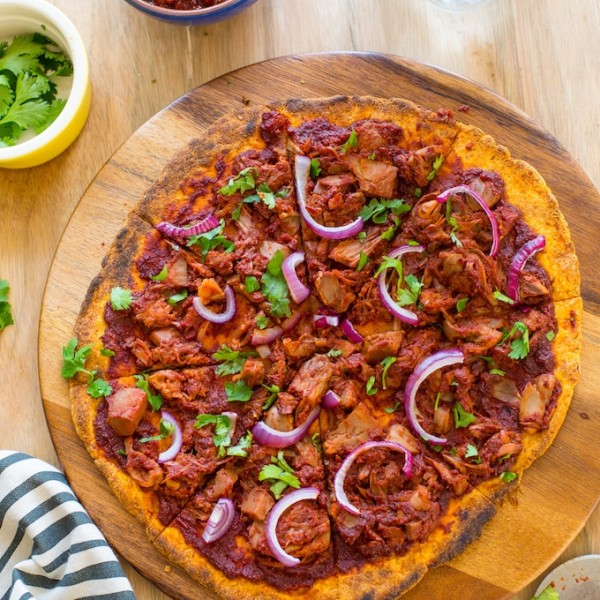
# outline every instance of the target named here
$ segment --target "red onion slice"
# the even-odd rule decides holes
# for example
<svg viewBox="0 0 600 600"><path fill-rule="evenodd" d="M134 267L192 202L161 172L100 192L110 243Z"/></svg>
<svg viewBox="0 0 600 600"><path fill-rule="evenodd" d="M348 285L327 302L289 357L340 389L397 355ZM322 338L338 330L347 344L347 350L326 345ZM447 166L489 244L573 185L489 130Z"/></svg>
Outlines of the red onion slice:
<svg viewBox="0 0 600 600"><path fill-rule="evenodd" d="M295 566L301 562L298 558L292 556L284 551L277 537L276 530L279 520L285 511L293 505L298 502L306 500L316 500L320 494L319 489L312 487L295 490L280 499L273 507L269 513L266 522L266 537L267 543L271 551L277 560L287 567L291 567Z"/></svg>
<svg viewBox="0 0 600 600"><path fill-rule="evenodd" d="M312 424L318 416L321 410L319 406L315 406L303 424L290 431L281 431L273 429L261 421L254 425L252 431L253 439L261 445L274 448L286 448L296 443L302 439Z"/></svg>
<svg viewBox="0 0 600 600"><path fill-rule="evenodd" d="M271 327L263 330L255 329L250 344L256 346L261 346L270 344L286 332L291 330L299 323L302 318L303 314L301 311L294 311L291 316L284 320L280 325Z"/></svg>
<svg viewBox="0 0 600 600"><path fill-rule="evenodd" d="M195 309L200 316L213 323L220 324L230 321L236 313L236 303L234 291L229 285L226 285L224 290L226 302L225 310L221 313L215 313L210 310L203 304L198 296L194 297L192 302Z"/></svg>
<svg viewBox="0 0 600 600"><path fill-rule="evenodd" d="M183 442L183 436L181 428L177 420L168 412L163 410L161 413L161 418L170 424L174 427L171 444L167 449L159 454L158 458L158 462L162 464L168 461L173 460L180 450Z"/></svg>
<svg viewBox="0 0 600 600"><path fill-rule="evenodd" d="M304 252L294 252L285 258L282 264L282 272L287 284L293 301L297 304L299 304L305 300L310 294L310 289L301 282L295 270L297 266L303 262L305 258Z"/></svg>
<svg viewBox="0 0 600 600"><path fill-rule="evenodd" d="M354 343L360 343L364 341L364 339L356 330L353 325L348 319L344 319L340 326L343 332L350 341Z"/></svg>
<svg viewBox="0 0 600 600"><path fill-rule="evenodd" d="M492 243L489 255L492 257L496 255L498 251L500 238L497 221L493 212L481 196L467 185L459 185L446 190L437 196L438 202L443 203L447 201L450 196L460 193L463 193L469 195L476 200L488 217L492 228Z"/></svg>
<svg viewBox="0 0 600 600"><path fill-rule="evenodd" d="M167 222L160 222L154 227L166 236L177 239L186 239L192 236L207 232L213 229L219 225L219 220L214 215L210 214L198 223L195 224L190 227L180 227Z"/></svg>
<svg viewBox="0 0 600 600"><path fill-rule="evenodd" d="M331 327L335 327L339 325L339 316L335 315L315 314L317 315L313 315L313 321L315 326L320 328Z"/></svg>
<svg viewBox="0 0 600 600"><path fill-rule="evenodd" d="M310 229L325 239L334 240L345 239L353 236L359 233L364 227L364 221L360 216L352 222L342 226L334 227L327 227L317 222L309 213L306 207L306 189L308 181L310 169L310 158L300 155L296 155L295 162L295 173L296 189L298 204L302 217Z"/></svg>
<svg viewBox="0 0 600 600"><path fill-rule="evenodd" d="M378 280L378 288L382 302L387 309L397 318L403 322L412 325L418 325L418 317L414 312L398 305L393 299L388 289L387 280L387 269L380 273ZM389 258L399 258L405 254L416 252L422 252L426 249L421 245L413 246L406 245L398 247L388 254Z"/></svg>
<svg viewBox="0 0 600 600"><path fill-rule="evenodd" d="M410 376L407 382L404 393L405 399L405 411L410 424L414 431L426 441L434 444L438 444L442 445L447 443L447 439L435 436L426 432L420 424L417 417L416 410L416 395L419 388L423 381L431 374L438 369L455 364L464 362L464 354L458 349L449 349L439 351L427 357L418 365Z"/></svg>
<svg viewBox="0 0 600 600"><path fill-rule="evenodd" d="M517 303L518 300L518 289L519 277L526 262L537 252L545 248L546 242L544 235L540 235L524 244L515 255L508 272L507 281L507 296Z"/></svg>
<svg viewBox="0 0 600 600"><path fill-rule="evenodd" d="M207 543L213 542L219 539L228 531L232 524L235 516L235 508L233 502L228 498L220 498L213 508L202 535L203 540Z"/></svg>
<svg viewBox="0 0 600 600"><path fill-rule="evenodd" d="M340 403L340 399L339 395L332 390L328 390L324 395L321 404L322 407L328 409L336 408Z"/></svg>
<svg viewBox="0 0 600 600"><path fill-rule="evenodd" d="M410 478L413 466L413 457L409 450L397 442L387 441L371 441L363 444L354 449L344 460L341 465L334 478L334 493L339 504L346 510L352 514L356 515L360 515L360 510L353 505L348 498L344 489L345 479L352 465L357 457L361 454L369 450L376 448L384 448L404 453L405 458L405 462L402 470L406 478Z"/></svg>

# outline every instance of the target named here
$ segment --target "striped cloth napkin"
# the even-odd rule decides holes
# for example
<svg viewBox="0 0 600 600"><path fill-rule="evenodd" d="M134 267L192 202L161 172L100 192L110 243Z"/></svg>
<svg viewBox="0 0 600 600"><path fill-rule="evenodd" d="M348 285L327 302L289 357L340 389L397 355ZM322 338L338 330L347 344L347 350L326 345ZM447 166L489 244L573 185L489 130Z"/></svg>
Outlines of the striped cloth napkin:
<svg viewBox="0 0 600 600"><path fill-rule="evenodd" d="M62 473L47 463L22 453L0 450L0 600L135 600L135 595L115 555L98 529L75 496Z"/></svg>

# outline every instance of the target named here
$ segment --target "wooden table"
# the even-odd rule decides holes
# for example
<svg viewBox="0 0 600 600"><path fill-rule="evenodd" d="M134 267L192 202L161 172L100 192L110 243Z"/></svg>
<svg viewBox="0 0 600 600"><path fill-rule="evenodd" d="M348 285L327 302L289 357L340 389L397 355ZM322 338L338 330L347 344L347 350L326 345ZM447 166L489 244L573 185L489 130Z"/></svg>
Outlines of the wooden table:
<svg viewBox="0 0 600 600"><path fill-rule="evenodd" d="M195 28L168 25L149 19L120 0L50 0L72 19L84 39L90 55L93 97L90 119L80 137L68 151L46 165L23 171L0 170L0 278L9 279L15 324L0 334L0 448L17 449L59 465L47 428L40 397L37 348L38 319L45 283L61 235L81 196L104 164L129 136L155 113L192 88L239 67L277 56L329 50L374 51L406 57L456 72L490 88L516 105L555 136L580 164L595 185L600 188L600 152L597 145L600 129L600 40L600 9L597 0L579 0L573 3L555 0L492 0L484 6L461 14L446 13L421 0L261 0L246 12L225 23ZM583 554L600 552L600 509L596 509L581 533L555 562ZM123 565L140 600L168 598L127 564ZM529 600L536 587L536 581L516 596L516 600Z"/></svg>

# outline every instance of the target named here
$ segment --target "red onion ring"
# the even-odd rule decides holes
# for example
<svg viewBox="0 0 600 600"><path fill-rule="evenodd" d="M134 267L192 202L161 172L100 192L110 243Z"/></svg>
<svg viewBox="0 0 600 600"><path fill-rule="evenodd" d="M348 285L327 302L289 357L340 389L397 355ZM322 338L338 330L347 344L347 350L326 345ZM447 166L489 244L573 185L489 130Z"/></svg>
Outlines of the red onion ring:
<svg viewBox="0 0 600 600"><path fill-rule="evenodd" d="M409 450L397 442L387 441L371 441L363 444L354 449L344 460L341 465L334 478L334 492L339 505L352 514L356 515L360 515L360 510L353 505L349 500L344 489L345 480L351 466L359 455L371 449L378 448L385 448L404 453L405 458L405 462L402 470L406 478L410 478L413 466L413 457Z"/></svg>
<svg viewBox="0 0 600 600"><path fill-rule="evenodd" d="M447 443L447 439L435 436L426 432L420 424L417 417L416 410L416 395L419 387L426 378L435 371L441 368L455 364L464 362L464 354L458 349L445 349L437 352L427 357L418 365L410 376L407 382L404 393L405 401L405 411L410 424L414 431L426 441L435 444L443 445Z"/></svg>
<svg viewBox="0 0 600 600"><path fill-rule="evenodd" d="M195 224L190 227L180 227L167 222L160 222L154 227L166 236L177 239L186 239L192 236L207 232L213 229L219 225L219 220L212 214L210 214L198 223Z"/></svg>
<svg viewBox="0 0 600 600"><path fill-rule="evenodd" d="M228 531L232 524L235 516L235 508L233 502L228 498L220 498L213 508L202 535L202 539L207 543L214 542L220 538Z"/></svg>
<svg viewBox="0 0 600 600"><path fill-rule="evenodd" d="M269 513L266 522L266 537L267 543L271 551L277 560L287 567L291 567L295 566L301 562L299 559L285 552L279 542L277 537L276 530L279 520L285 511L297 502L305 500L316 500L320 494L319 489L312 487L295 490L280 499L273 507Z"/></svg>
<svg viewBox="0 0 600 600"><path fill-rule="evenodd" d="M444 191L436 197L439 203L445 203L451 195L462 193L469 195L476 200L488 217L492 228L492 243L489 255L492 257L496 255L498 251L500 238L497 221L493 212L481 196L467 185L459 185Z"/></svg>
<svg viewBox="0 0 600 600"><path fill-rule="evenodd" d="M342 226L334 227L327 227L317 222L309 213L306 207L306 189L308 181L310 169L310 158L300 155L296 155L295 162L295 171L296 189L298 204L302 217L310 229L325 239L334 240L345 239L353 236L359 233L364 227L364 221L360 216L352 222Z"/></svg>
<svg viewBox="0 0 600 600"><path fill-rule="evenodd" d="M286 448L296 443L302 439L312 424L318 416L321 410L319 406L316 406L301 425L290 431L281 431L271 428L262 421L255 424L252 430L253 439L261 445L274 448Z"/></svg>
<svg viewBox="0 0 600 600"><path fill-rule="evenodd" d="M236 303L234 291L229 285L226 285L224 290L226 302L225 310L221 313L215 313L210 310L203 304L198 296L194 296L192 303L194 308L201 317L213 323L220 324L230 321L236 313Z"/></svg>
<svg viewBox="0 0 600 600"><path fill-rule="evenodd" d="M340 399L339 395L332 390L328 390L324 395L320 405L324 408L329 409L336 408L340 403Z"/></svg>
<svg viewBox="0 0 600 600"><path fill-rule="evenodd" d="M174 427L171 444L167 449L159 454L158 459L158 463L164 463L168 461L173 460L180 450L183 442L183 436L180 424L178 422L169 412L163 410L161 413L161 418L170 424Z"/></svg>
<svg viewBox="0 0 600 600"><path fill-rule="evenodd" d="M545 248L546 242L544 235L540 235L535 238L525 243L515 255L508 272L507 281L507 296L517 303L518 300L518 289L519 277L526 262L537 252Z"/></svg>
<svg viewBox="0 0 600 600"><path fill-rule="evenodd" d="M387 268L379 274L378 280L378 288L382 302L387 309L397 318L403 322L412 325L418 325L418 317L414 312L398 305L393 299L387 287ZM422 245L413 246L405 245L395 249L389 254L389 258L399 258L405 254L416 252L422 252L426 249Z"/></svg>
<svg viewBox="0 0 600 600"><path fill-rule="evenodd" d="M250 344L256 346L267 345L277 339L286 332L291 330L298 324L304 314L299 311L294 311L291 316L284 320L280 325L271 327L263 330L255 329Z"/></svg>
<svg viewBox="0 0 600 600"><path fill-rule="evenodd" d="M282 272L287 284L293 301L297 304L299 304L305 300L310 294L310 289L301 282L295 270L297 266L303 262L305 258L304 252L294 252L285 258L282 264Z"/></svg>
<svg viewBox="0 0 600 600"><path fill-rule="evenodd" d="M348 319L344 319L341 323L340 327L343 332L350 341L354 343L360 343L364 341L364 339L356 330L353 325Z"/></svg>

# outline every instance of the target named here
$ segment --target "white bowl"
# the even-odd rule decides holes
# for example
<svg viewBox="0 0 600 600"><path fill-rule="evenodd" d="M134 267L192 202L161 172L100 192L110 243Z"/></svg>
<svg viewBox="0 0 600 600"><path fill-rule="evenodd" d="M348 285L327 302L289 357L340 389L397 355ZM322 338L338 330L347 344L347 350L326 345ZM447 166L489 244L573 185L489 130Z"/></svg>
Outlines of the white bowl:
<svg viewBox="0 0 600 600"><path fill-rule="evenodd" d="M70 58L73 64L72 86L63 110L53 123L45 130L32 138L8 147L0 147L0 167L11 168L26 168L35 166L51 160L61 153L74 141L81 131L89 114L91 95L87 53L81 37L72 22L57 8L45 0L0 0L0 40L10 42L15 35L22 34L40 33L54 40Z"/></svg>

